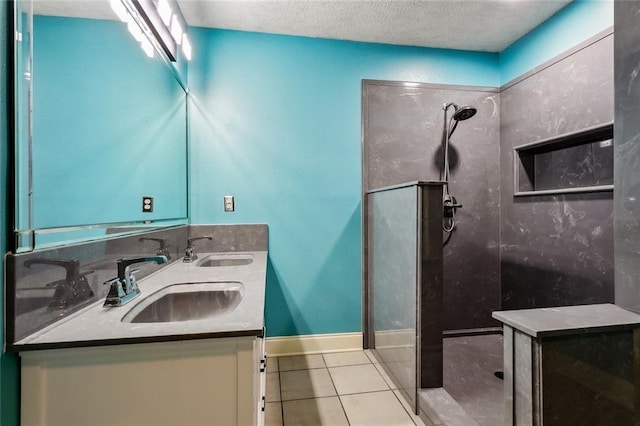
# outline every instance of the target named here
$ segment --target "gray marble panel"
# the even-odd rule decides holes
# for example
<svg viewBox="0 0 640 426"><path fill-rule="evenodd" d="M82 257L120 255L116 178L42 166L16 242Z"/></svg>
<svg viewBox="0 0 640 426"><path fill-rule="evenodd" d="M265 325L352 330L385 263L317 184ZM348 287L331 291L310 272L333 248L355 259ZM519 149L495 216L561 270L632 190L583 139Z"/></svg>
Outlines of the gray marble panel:
<svg viewBox="0 0 640 426"><path fill-rule="evenodd" d="M637 17L640 12L640 3L636 1L615 2L614 6L615 32L615 81L616 93L614 148L615 224L615 303L640 313L640 310L640 230L640 176L638 172L640 168L640 82L637 76L640 69L640 33L638 29Z"/></svg>
<svg viewBox="0 0 640 426"><path fill-rule="evenodd" d="M363 147L365 191L414 180L438 180L441 176L443 160L442 132L443 120L443 103L454 102L460 105L472 105L478 109L477 115L467 121L461 122L451 139L451 176L450 191L463 206L456 215L458 226L444 253L444 325L446 329L478 328L495 325L490 316L490 311L500 308L499 215L499 95L494 91L454 86L440 86L425 84L403 85L391 82L365 81L363 85L364 95L363 103L364 121Z"/></svg>
<svg viewBox="0 0 640 426"><path fill-rule="evenodd" d="M203 252L231 252L254 251L268 251L268 225L264 224L239 224L237 225L193 225L189 227L189 237L212 236L213 240L199 240L195 242L196 250L200 250Z"/></svg>
<svg viewBox="0 0 640 426"><path fill-rule="evenodd" d="M603 141L586 144L540 154L535 156L535 190L544 190L564 188L576 188L600 185L613 185L613 144L609 141Z"/></svg>
<svg viewBox="0 0 640 426"><path fill-rule="evenodd" d="M411 186L403 188L375 193L369 195L370 224L369 229L369 265L370 291L373 306L372 319L374 333L375 347L383 362L397 381L398 388L404 391L414 406L417 383L417 331L416 327L417 301L418 202L418 186Z"/></svg>
<svg viewBox="0 0 640 426"><path fill-rule="evenodd" d="M488 334L484 335L453 337L444 338L444 388L460 405L470 416L482 426L496 426L504 424L503 417L503 381L496 377L495 372L503 370L503 340L501 334Z"/></svg>
<svg viewBox="0 0 640 426"><path fill-rule="evenodd" d="M96 301L105 298L109 288L104 282L117 276L117 260L126 257L139 257L159 254L160 240L164 240L170 259L176 259L183 253L188 233L188 226L174 228L134 235L77 244L8 256L6 260L7 282L7 341L9 345L48 325L65 318L71 314ZM165 266L148 262L137 265L138 272L135 276L142 278ZM65 262L59 265L50 262Z"/></svg>
<svg viewBox="0 0 640 426"><path fill-rule="evenodd" d="M419 279L420 343L420 387L441 387L443 382L443 275L442 224L442 186L421 186L421 205L419 213L420 227L419 243L420 249Z"/></svg>
<svg viewBox="0 0 640 426"><path fill-rule="evenodd" d="M434 424L450 426L479 426L479 423L472 418L444 388L434 388L430 389L423 389L419 391L420 408Z"/></svg>
<svg viewBox="0 0 640 426"><path fill-rule="evenodd" d="M519 309L523 308L613 302L613 202L611 193L595 193L546 196L514 197L513 147L612 121L613 117L613 35L609 35L513 85L501 92L501 139L500 162L502 173L500 188L501 196L501 267L502 309ZM558 180L568 179L562 176Z"/></svg>
<svg viewBox="0 0 640 426"><path fill-rule="evenodd" d="M514 377L513 373L514 365L513 351L514 339L514 329L504 324L503 331L503 426L512 426L514 423L514 411L513 409L514 397L513 393L514 389Z"/></svg>
<svg viewBox="0 0 640 426"><path fill-rule="evenodd" d="M612 304L597 304L595 305L588 305L568 306L551 308L523 309L508 311L499 311L492 314L494 318L510 326L535 338L551 336L576 334L601 330L617 330L637 328L640 324L640 315Z"/></svg>
<svg viewBox="0 0 640 426"><path fill-rule="evenodd" d="M514 329L514 336L513 340L514 344L513 378L514 384L513 396L514 400L514 411L513 415L516 425L533 425L534 418L533 413L533 389L532 340L529 336Z"/></svg>

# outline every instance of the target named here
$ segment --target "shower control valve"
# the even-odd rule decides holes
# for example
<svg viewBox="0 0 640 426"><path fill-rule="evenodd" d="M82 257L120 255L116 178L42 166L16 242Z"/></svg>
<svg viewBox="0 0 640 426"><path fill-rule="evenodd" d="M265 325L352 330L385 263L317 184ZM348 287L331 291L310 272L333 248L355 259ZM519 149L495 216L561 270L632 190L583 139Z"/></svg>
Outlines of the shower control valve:
<svg viewBox="0 0 640 426"><path fill-rule="evenodd" d="M443 216L446 218L450 218L454 216L457 209L463 207L462 205L457 203L457 201L455 197L451 195L445 195L443 202Z"/></svg>

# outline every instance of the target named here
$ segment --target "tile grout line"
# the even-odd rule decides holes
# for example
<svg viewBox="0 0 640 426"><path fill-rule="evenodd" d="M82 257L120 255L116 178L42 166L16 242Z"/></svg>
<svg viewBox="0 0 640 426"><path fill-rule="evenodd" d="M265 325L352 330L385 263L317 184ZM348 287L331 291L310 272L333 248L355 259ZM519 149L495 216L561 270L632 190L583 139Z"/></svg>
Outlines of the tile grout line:
<svg viewBox="0 0 640 426"><path fill-rule="evenodd" d="M409 412L403 403L402 399L401 401L400 398L393 389L392 392L392 393L394 396L398 401L405 412L406 413L410 416L409 417L414 424L414 425L419 426L413 418L413 417L412 413ZM399 389L397 393L401 393ZM417 417L420 418L419 414L418 413Z"/></svg>
<svg viewBox="0 0 640 426"><path fill-rule="evenodd" d="M347 425L350 426L351 424L348 417L341 398L340 394L339 394L336 386L335 385L333 378L329 369L329 367L327 367L327 371L331 381L332 385L335 389L338 400L343 411L343 413L347 422ZM323 362L324 362L326 366L326 361L323 354L322 356Z"/></svg>
<svg viewBox="0 0 640 426"><path fill-rule="evenodd" d="M348 423L350 423L343 405L342 396L347 396L368 394L372 393L393 392L393 390L382 376L378 370L374 362L363 352L367 359L367 363L340 365L330 368L350 367L371 365L379 376L382 378L383 382L387 389L371 391L348 393L343 395L339 394L329 370L329 374L339 399L342 408ZM410 416L410 420L415 424L412 419ZM326 365L326 359L325 362Z"/></svg>
<svg viewBox="0 0 640 426"><path fill-rule="evenodd" d="M281 372L280 365L280 361L279 357L277 357L278 367L278 386L280 397L280 401L281 421L281 425L284 426L284 403L282 393Z"/></svg>

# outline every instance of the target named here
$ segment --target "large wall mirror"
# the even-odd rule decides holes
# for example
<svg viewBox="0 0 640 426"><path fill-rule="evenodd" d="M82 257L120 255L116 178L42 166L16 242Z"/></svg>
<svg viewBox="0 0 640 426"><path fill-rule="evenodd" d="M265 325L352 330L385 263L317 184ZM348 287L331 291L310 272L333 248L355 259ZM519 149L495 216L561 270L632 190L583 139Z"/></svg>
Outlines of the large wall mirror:
<svg viewBox="0 0 640 426"><path fill-rule="evenodd" d="M82 240L101 238L112 233L176 225L187 221L187 89L179 72L157 50L145 51L112 9L109 0L72 1L22 0L16 3L16 50L15 54L16 114L16 163L15 230L17 238L17 251L25 251ZM143 209L143 197L153 197L152 209Z"/></svg>

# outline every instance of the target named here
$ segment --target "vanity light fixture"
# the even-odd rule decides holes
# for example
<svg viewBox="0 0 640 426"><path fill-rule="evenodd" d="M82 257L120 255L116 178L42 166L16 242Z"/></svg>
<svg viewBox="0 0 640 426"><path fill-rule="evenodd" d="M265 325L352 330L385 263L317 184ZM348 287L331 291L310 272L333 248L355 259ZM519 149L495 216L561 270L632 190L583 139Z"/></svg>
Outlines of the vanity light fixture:
<svg viewBox="0 0 640 426"><path fill-rule="evenodd" d="M177 44L180 45L182 40L183 33L182 28L180 24L178 16L174 14L172 17L170 31L171 29L171 35Z"/></svg>
<svg viewBox="0 0 640 426"><path fill-rule="evenodd" d="M174 13L169 0L110 0L111 7L121 21L126 23L129 31L135 39L141 43L141 47L149 57L153 57L153 46L155 42L166 54L170 61L177 62L177 46L182 44L183 53L187 60L191 60L192 54L192 47L183 28L183 19L179 13ZM155 40L151 41L145 37L145 32L148 37L152 35ZM139 24L134 15L145 23ZM142 30L141 25L146 28Z"/></svg>
<svg viewBox="0 0 640 426"><path fill-rule="evenodd" d="M157 4L156 6L159 14L165 26L169 26L170 24L173 13L171 8L167 0L158 0Z"/></svg>
<svg viewBox="0 0 640 426"><path fill-rule="evenodd" d="M141 42L142 42L143 38L142 30L140 28L130 15L129 15L127 23L127 28L130 33L136 41Z"/></svg>
<svg viewBox="0 0 640 426"><path fill-rule="evenodd" d="M153 35L155 39L171 61L176 63L177 57L177 44L173 37L171 32L164 22L158 10L152 0L124 0L130 2L133 6Z"/></svg>
<svg viewBox="0 0 640 426"><path fill-rule="evenodd" d="M141 46L144 52L146 53L148 57L153 58L154 56L154 50L153 46L149 40L145 37L146 38L143 38L141 42Z"/></svg>
<svg viewBox="0 0 640 426"><path fill-rule="evenodd" d="M110 5L112 9L116 14L119 19L123 22L127 23L129 20L130 15L121 0L110 0Z"/></svg>

